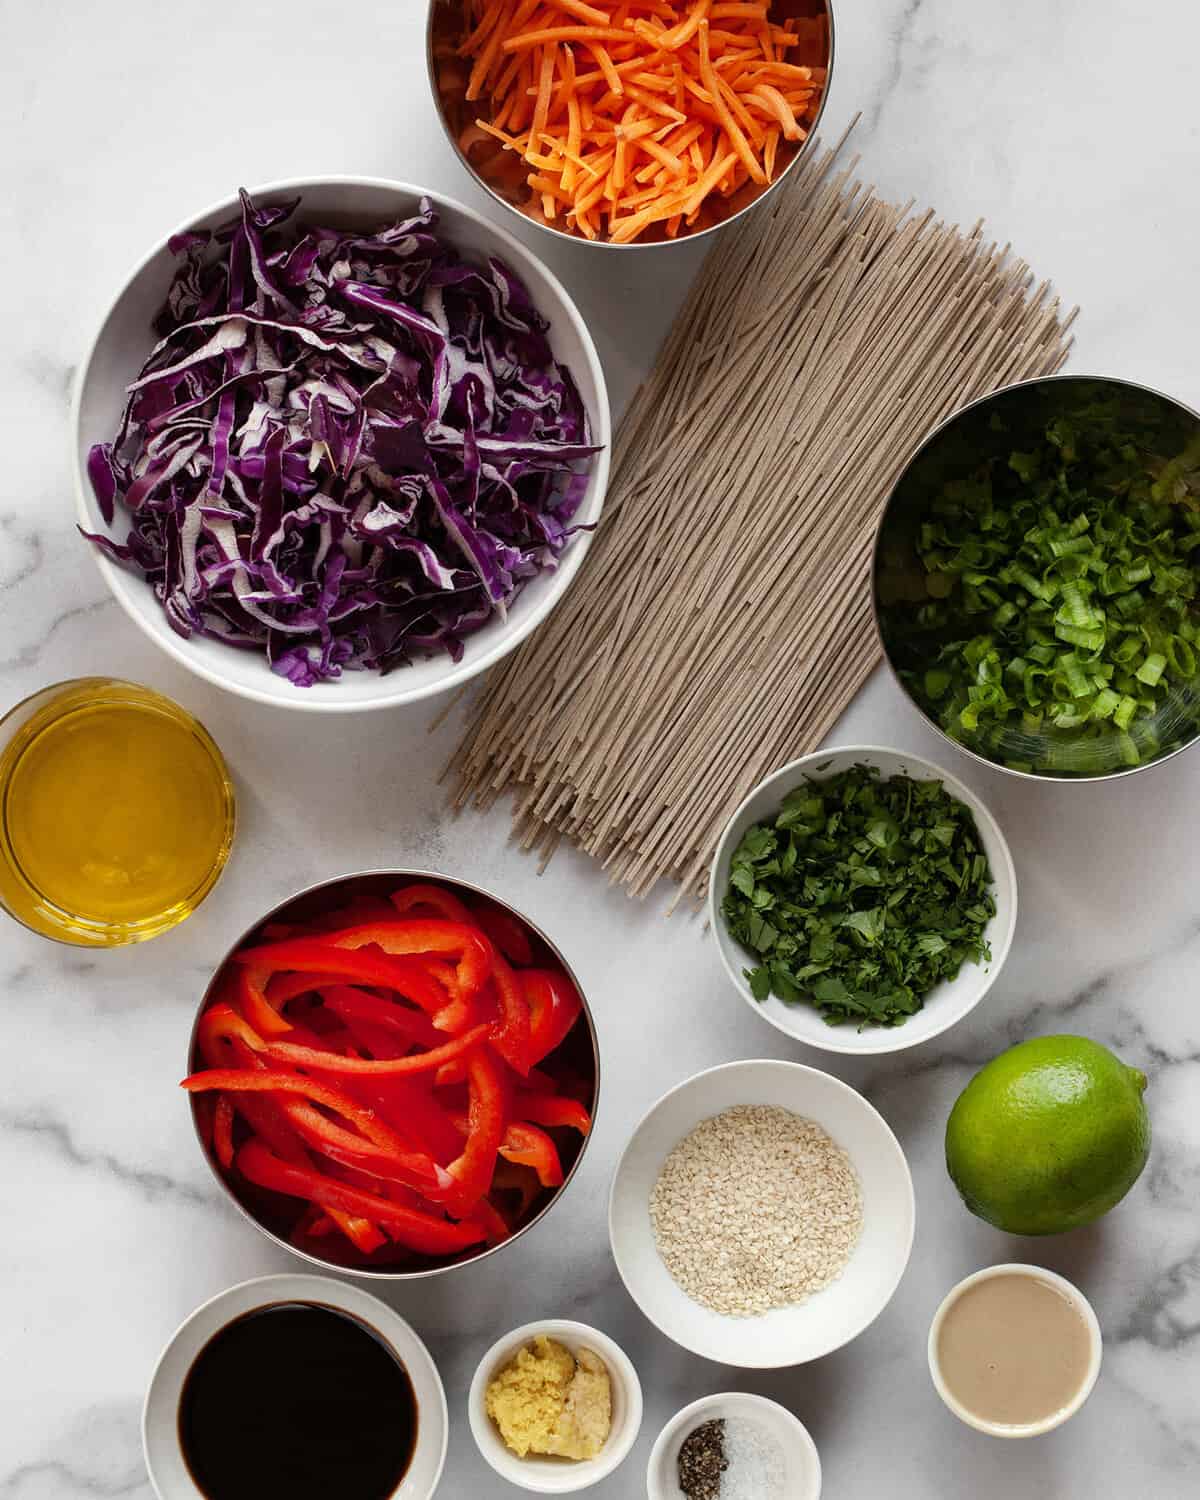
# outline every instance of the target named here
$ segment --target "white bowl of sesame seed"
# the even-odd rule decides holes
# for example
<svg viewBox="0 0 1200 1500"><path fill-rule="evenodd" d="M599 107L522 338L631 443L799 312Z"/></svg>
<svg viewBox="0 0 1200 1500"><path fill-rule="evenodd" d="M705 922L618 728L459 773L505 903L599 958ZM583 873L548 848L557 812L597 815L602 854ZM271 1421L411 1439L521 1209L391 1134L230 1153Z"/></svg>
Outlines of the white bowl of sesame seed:
<svg viewBox="0 0 1200 1500"><path fill-rule="evenodd" d="M705 1358L740 1368L778 1368L801 1364L830 1353L863 1332L886 1307L906 1270L915 1231L915 1193L904 1153L887 1123L868 1101L840 1079L803 1065L773 1060L728 1063L696 1075L661 1098L638 1125L618 1165L610 1196L609 1225L614 1259L626 1287L647 1318L677 1344Z"/></svg>

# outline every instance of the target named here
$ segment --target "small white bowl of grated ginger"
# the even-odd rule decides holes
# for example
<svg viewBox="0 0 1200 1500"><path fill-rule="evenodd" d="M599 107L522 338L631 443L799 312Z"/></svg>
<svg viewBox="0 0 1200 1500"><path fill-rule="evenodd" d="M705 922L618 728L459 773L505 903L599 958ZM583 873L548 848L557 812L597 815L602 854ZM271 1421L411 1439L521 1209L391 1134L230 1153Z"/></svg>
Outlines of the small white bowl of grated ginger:
<svg viewBox="0 0 1200 1500"><path fill-rule="evenodd" d="M496 1342L480 1361L468 1395L468 1420L481 1455L498 1474L520 1489L543 1494L566 1494L585 1490L610 1475L628 1455L640 1432L644 1402L637 1373L624 1351L605 1333L579 1322L550 1319L522 1326Z"/></svg>

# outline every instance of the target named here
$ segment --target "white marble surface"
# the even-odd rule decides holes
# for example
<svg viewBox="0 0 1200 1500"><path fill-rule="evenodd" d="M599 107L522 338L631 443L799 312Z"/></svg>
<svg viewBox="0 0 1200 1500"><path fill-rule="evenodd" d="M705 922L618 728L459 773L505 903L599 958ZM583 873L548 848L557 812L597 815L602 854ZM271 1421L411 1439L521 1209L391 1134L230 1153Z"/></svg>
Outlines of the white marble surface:
<svg viewBox="0 0 1200 1500"><path fill-rule="evenodd" d="M0 494L0 703L81 672L116 672L163 688L203 716L239 777L243 826L230 872L203 910L180 931L143 949L93 957L46 944L6 922L0 932L0 1181L0 1498L148 1497L137 1432L142 1392L158 1348L192 1306L233 1281L289 1265L217 1198L175 1087L192 1012L211 965L248 920L300 882L369 864L423 862L494 885L552 930L581 973L598 1011L607 1090L600 1126L580 1177L546 1225L485 1270L390 1295L428 1339L445 1375L454 1425L444 1496L496 1500L512 1492L481 1465L467 1430L462 1401L477 1357L500 1331L543 1313L596 1321L623 1342L638 1364L648 1397L642 1441L597 1500L642 1495L645 1458L659 1426L681 1403L730 1386L774 1394L802 1415L822 1449L829 1500L1194 1498L1200 1478L1200 1017L1195 998L1200 939L1194 872L1200 751L1112 788L1032 788L961 762L955 767L1000 814L1017 858L1023 910L1014 954L983 1008L946 1038L904 1056L856 1064L804 1054L750 1015L727 987L701 926L625 902L583 860L563 854L545 878L507 845L504 814L447 821L433 781L454 729L426 738L427 713L319 723L230 700L162 660L115 608L73 530L65 423L71 370L117 279L163 229L238 184L338 169L407 178L480 201L453 161L428 104L421 52L424 0L187 6L158 0L0 0L5 80L0 95L0 256L7 296L0 390L6 478ZM1193 79L1200 15L1186 0L1163 0L1149 15L1117 0L842 0L830 133L863 110L857 141L871 179L968 222L980 214L1085 308L1073 367L1137 377L1200 404L1195 352L1196 122ZM803 1057L862 1086L896 1129L915 1169L920 1221L912 1266L891 1308L857 1343L813 1367L751 1378L688 1357L652 1331L619 1287L607 1250L604 1208L609 1173L632 1123L661 1091L706 1064L755 1055ZM1156 1140L1151 1166L1125 1205L1094 1229L1044 1243L1014 1241L969 1218L939 1161L944 1114L974 1067L1011 1040L1062 1028L1097 1036L1148 1072ZM979 1264L1028 1256L1077 1278L1097 1304L1108 1346L1101 1383L1083 1414L1056 1435L1023 1445L997 1443L958 1426L933 1395L923 1364L927 1322L946 1287ZM543 246L591 318L618 404L629 397L697 260L693 250L646 259ZM835 735L944 755L885 680L874 680Z"/></svg>

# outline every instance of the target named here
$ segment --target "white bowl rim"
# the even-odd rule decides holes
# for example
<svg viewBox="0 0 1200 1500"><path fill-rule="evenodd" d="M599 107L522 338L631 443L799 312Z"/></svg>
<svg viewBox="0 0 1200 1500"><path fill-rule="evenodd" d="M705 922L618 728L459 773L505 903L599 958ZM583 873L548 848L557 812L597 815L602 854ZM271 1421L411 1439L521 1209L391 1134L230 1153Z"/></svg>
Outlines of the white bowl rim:
<svg viewBox="0 0 1200 1500"><path fill-rule="evenodd" d="M546 597L521 622L477 656L451 665L445 676L417 688L398 687L366 700L351 701L335 693L318 697L299 693L289 696L230 680L195 656L164 620L152 624L132 607L117 584L121 570L91 542L86 544L110 592L124 612L147 638L195 675L225 691L264 705L326 713L358 713L398 707L448 693L489 669L529 636L563 598L590 548L594 532L588 529L576 536L561 558ZM247 190L252 198L340 187L364 187L431 199L435 205L459 213L497 238L520 272L522 261L534 263L560 301L562 312L578 336L597 391L598 411L588 412L600 450L594 457L595 515L589 525L598 525L603 511L612 453L612 420L606 380L594 340L574 300L552 269L505 227L448 194L398 179L348 174L276 179ZM95 353L117 303L169 244L170 239L211 218L236 211L237 197L225 196L187 217L143 255L105 306L73 381L69 421L70 458L77 520L84 529L91 530L95 522L89 506L87 477L80 459L82 399ZM403 683L403 671L392 676Z"/></svg>
<svg viewBox="0 0 1200 1500"><path fill-rule="evenodd" d="M271 1288L292 1287L286 1300L303 1301L305 1288L313 1301L320 1301L352 1315L358 1313L363 1300L372 1305L372 1315L380 1320L374 1329L385 1336L400 1329L412 1341L411 1347L424 1364L436 1394L441 1421L441 1442L429 1495L433 1497L442 1479L449 1443L449 1413L441 1374L423 1339L401 1314L360 1285L342 1282L338 1278L302 1272L282 1272L251 1278L234 1284L209 1297L182 1320L163 1345L155 1361L142 1404L140 1430L144 1460L151 1488L159 1500L172 1500L160 1488L152 1466L149 1427L151 1403L164 1361L181 1338L221 1303L253 1289L264 1294L255 1306L269 1305ZM219 1333L229 1319L213 1331Z"/></svg>
<svg viewBox="0 0 1200 1500"><path fill-rule="evenodd" d="M823 1486L823 1472L818 1448L807 1427L799 1417L781 1402L754 1392L727 1391L714 1393L697 1399L684 1407L665 1423L653 1445L647 1465L647 1500L672 1500L658 1481L656 1472L664 1451L680 1428L687 1423L719 1410L723 1404L732 1401L762 1408L769 1408L781 1415L814 1467L816 1484L811 1493L795 1500L819 1500Z"/></svg>
<svg viewBox="0 0 1200 1500"><path fill-rule="evenodd" d="M931 1322L927 1343L927 1361L935 1389L946 1407L965 1424L988 1435L1008 1439L1017 1439L1041 1435L1057 1428L1077 1413L1090 1396L1099 1376L1103 1353L1103 1337L1098 1318L1090 1302L1077 1286L1059 1273L1031 1263L1005 1262L983 1268L957 1282L942 1300ZM979 1283L1005 1275L1019 1275L1051 1285L1076 1305L1088 1330L1090 1351L1088 1370L1078 1392L1065 1407L1038 1422L1020 1425L992 1423L978 1416L962 1405L947 1388L942 1376L937 1344L945 1316L963 1293Z"/></svg>
<svg viewBox="0 0 1200 1500"><path fill-rule="evenodd" d="M712 1362L729 1364L682 1340L667 1328L634 1291L619 1249L614 1220L617 1187L637 1138L652 1116L674 1096L711 1076L737 1069L780 1070L817 1076L851 1097L878 1122L895 1153L906 1189L908 1229L907 1240L888 1296L874 1314L823 1350L800 1361L759 1360L743 1361L729 1367L743 1369L786 1369L809 1363L835 1352L862 1334L882 1313L893 1298L908 1267L916 1233L916 1198L911 1169L902 1146L885 1118L865 1096L837 1076L806 1064L784 1059L751 1058L729 1061L697 1072L665 1092L645 1111L630 1134L614 1169L609 1191L608 1222L610 1249L619 1275L629 1295L649 1322L674 1344Z"/></svg>
<svg viewBox="0 0 1200 1500"><path fill-rule="evenodd" d="M640 1433L644 1411L643 1394L639 1376L629 1356L612 1337L592 1325L569 1319L543 1318L521 1326L498 1338L478 1362L467 1396L468 1421L477 1449L493 1471L513 1486L533 1493L554 1494L576 1493L594 1485L613 1473L627 1457ZM538 1482L536 1469L523 1479L497 1465L480 1436L490 1423L484 1404L487 1381L501 1357L530 1343L539 1333L593 1350L604 1362L614 1383L620 1382L630 1414L618 1442L607 1441L595 1459L580 1461L556 1471L564 1482L546 1484ZM524 1461L514 1458L514 1465Z"/></svg>
<svg viewBox="0 0 1200 1500"><path fill-rule="evenodd" d="M961 1021L979 1005L995 983L1012 947L1018 915L1018 890L1015 866L1007 839L1000 824L982 798L950 771L921 755L886 745L836 745L824 747L783 765L752 787L726 822L710 865L706 915L723 969L751 1011L793 1041L835 1054L864 1057L899 1052L931 1041ZM836 1027L826 1027L829 1039L798 1035L755 1001L742 976L732 968L717 934L723 930L716 876L734 828L750 802L769 787L806 773L834 756L856 756L870 764L872 757L896 757L932 775L918 779L938 779L950 793L969 808L976 820L984 823L997 844L1011 896L1010 918L995 947L978 996L964 1012L948 1016L936 1029L912 1040L904 1040L904 1026L874 1028L873 1041L856 1045L841 1041Z"/></svg>

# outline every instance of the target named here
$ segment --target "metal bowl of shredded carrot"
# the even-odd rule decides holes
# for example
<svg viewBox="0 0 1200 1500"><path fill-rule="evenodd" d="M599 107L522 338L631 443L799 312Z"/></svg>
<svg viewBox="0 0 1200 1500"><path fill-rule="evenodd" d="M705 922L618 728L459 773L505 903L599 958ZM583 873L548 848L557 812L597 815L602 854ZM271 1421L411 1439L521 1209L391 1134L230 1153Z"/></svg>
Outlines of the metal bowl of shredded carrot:
<svg viewBox="0 0 1200 1500"><path fill-rule="evenodd" d="M608 247L643 247L706 234L739 216L777 186L813 138L827 95L833 56L833 18L829 0L431 0L428 37L429 76L447 135L467 169L495 199L554 234Z"/></svg>

